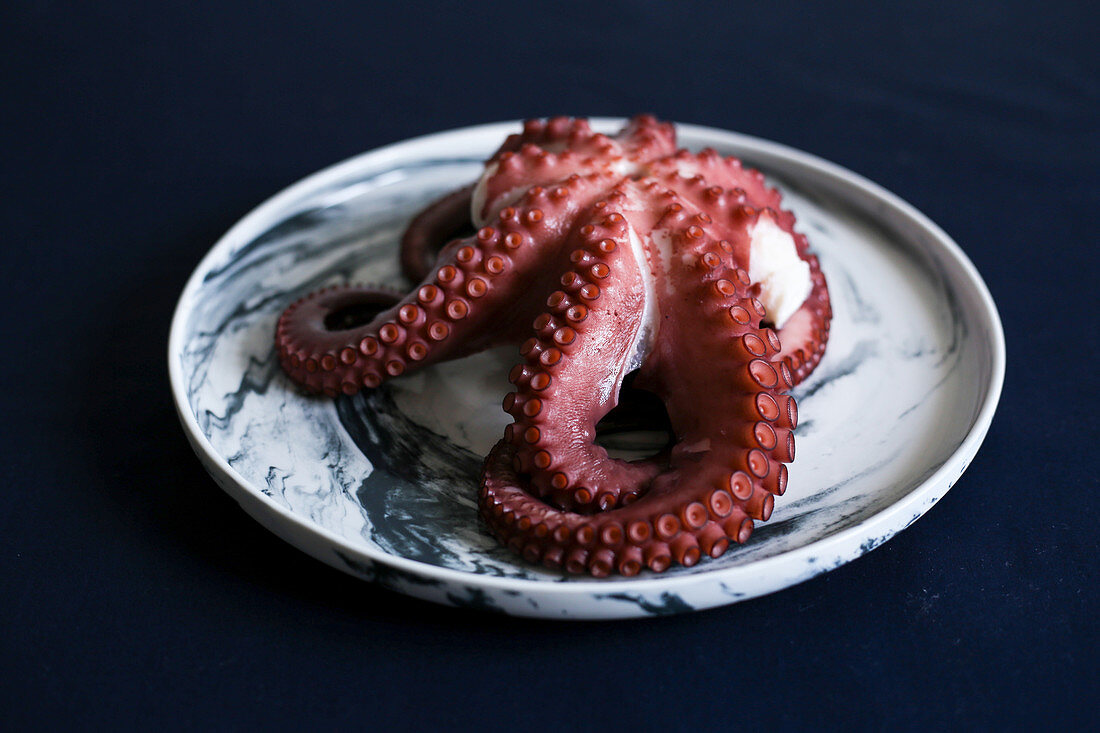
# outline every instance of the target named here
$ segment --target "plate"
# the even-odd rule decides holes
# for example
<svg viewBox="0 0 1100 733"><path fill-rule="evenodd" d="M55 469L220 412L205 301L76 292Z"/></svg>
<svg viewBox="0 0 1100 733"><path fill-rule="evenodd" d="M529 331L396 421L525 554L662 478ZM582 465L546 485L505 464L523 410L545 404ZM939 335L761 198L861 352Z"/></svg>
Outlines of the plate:
<svg viewBox="0 0 1100 733"><path fill-rule="evenodd" d="M499 407L516 350L498 350L428 369L372 392L334 400L305 397L280 370L272 348L275 322L288 303L320 287L354 280L409 288L399 275L396 246L407 220L430 199L478 177L481 162L520 122L504 122L439 133L381 148L319 172L270 199L234 226L203 259L182 293L171 328L168 357L173 396L186 434L207 471L247 512L280 537L333 567L395 590L439 603L538 617L615 618L684 612L727 604L779 590L841 565L875 548L928 512L961 475L985 436L1000 394L1006 356L996 307L973 265L946 233L897 197L845 169L782 145L717 129L679 124L680 144L692 149L710 146L759 168L782 190L827 275L835 314L827 354L813 376L795 390L801 418L787 492L747 544L690 568L598 580L552 573L515 557L489 537L476 514L477 469L509 419ZM598 130L617 130L623 120L593 119Z"/></svg>

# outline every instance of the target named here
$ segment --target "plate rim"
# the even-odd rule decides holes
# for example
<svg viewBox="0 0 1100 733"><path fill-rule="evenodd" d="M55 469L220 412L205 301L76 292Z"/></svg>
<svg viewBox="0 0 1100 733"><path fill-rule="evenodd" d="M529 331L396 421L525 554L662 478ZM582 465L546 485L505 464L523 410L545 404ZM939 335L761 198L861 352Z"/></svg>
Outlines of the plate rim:
<svg viewBox="0 0 1100 733"><path fill-rule="evenodd" d="M820 562L814 572L776 587L728 599L731 603L789 587L854 559L848 549L854 542L878 539L867 551L878 546L920 518L949 491L977 452L990 427L1002 392L1006 363L1006 348L1002 322L986 283L958 244L940 227L906 201L876 183L840 165L779 142L713 127L675 121L677 132L688 137L703 137L757 150L766 155L815 172L879 200L931 235L930 245L938 246L972 289L988 326L991 361L990 378L979 410L964 438L941 465L906 494L850 527L775 555L739 565L676 576L597 579L578 576L562 580L474 574L396 555L365 545L358 545L296 513L255 488L219 455L200 428L187 398L178 354L182 352L184 327L195 294L211 264L251 232L270 224L274 214L305 194L320 190L355 170L398 157L408 149L442 138L500 133L500 139L519 128L523 120L508 120L460 127L422 135L374 148L326 167L291 184L246 213L212 245L190 274L174 309L167 346L170 385L176 410L189 441L215 482L251 516L283 540L323 562L357 577L361 575L313 552L291 536L304 532L353 557L446 583L505 591L530 591L557 596L681 590L702 583L733 581L793 563L807 563L809 557L837 558L838 563ZM626 122L626 117L589 117L595 129L611 129ZM919 503L925 502L911 521L900 526L892 520L900 513L910 514ZM937 486L946 486L940 496L928 497Z"/></svg>

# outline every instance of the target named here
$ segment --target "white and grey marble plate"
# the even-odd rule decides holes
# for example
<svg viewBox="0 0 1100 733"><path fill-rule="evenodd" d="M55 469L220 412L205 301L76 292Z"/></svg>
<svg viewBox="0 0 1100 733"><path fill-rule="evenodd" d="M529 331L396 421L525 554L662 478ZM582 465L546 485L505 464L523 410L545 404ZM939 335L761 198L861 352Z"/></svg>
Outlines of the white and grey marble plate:
<svg viewBox="0 0 1100 733"><path fill-rule="evenodd" d="M168 359L173 394L185 431L208 472L255 518L279 536L329 565L401 592L446 604L552 618L614 618L683 612L727 604L788 587L866 553L921 517L958 479L984 439L1000 394L1006 356L996 307L973 265L947 235L912 207L867 180L828 162L777 144L716 129L679 124L681 144L736 155L764 171L781 189L822 261L836 314L827 354L815 374L796 390L801 421L788 490L746 545L689 569L602 580L552 573L514 558L487 534L476 513L476 481L482 458L502 433L507 420L500 407L515 350L483 354L394 381L378 391L335 400L306 397L282 373L273 352L274 322L288 303L321 286L354 280L408 287L399 274L395 246L406 222L429 199L476 178L482 161L519 123L509 121L430 135L369 152L309 177L266 202L233 227L202 260L181 296L171 329ZM599 119L597 129L616 130L621 120Z"/></svg>

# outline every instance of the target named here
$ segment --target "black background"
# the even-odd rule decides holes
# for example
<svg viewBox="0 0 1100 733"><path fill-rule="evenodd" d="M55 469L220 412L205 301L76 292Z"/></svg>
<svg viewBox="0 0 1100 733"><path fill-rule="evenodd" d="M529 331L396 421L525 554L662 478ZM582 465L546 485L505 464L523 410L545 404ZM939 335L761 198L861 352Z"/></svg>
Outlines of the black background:
<svg viewBox="0 0 1100 733"><path fill-rule="evenodd" d="M17 2L0 11L2 208L0 354L4 485L0 515L0 727L238 727L483 725L495 729L567 728L579 722L677 729L1011 727L1093 721L1098 683L1096 386L1100 105L1096 21L1086 2L798 3L516 2L506 4L224 3ZM973 259L1001 309L1009 349L1004 398L984 446L963 479L925 518L870 555L814 580L768 597L698 614L634 622L556 623L510 619L432 606L373 587L321 565L264 531L214 485L189 449L171 405L164 350L173 303L200 257L235 220L284 186L332 162L410 136L476 123L550 114L627 115L639 111L771 138L842 164L898 193L946 229Z"/></svg>

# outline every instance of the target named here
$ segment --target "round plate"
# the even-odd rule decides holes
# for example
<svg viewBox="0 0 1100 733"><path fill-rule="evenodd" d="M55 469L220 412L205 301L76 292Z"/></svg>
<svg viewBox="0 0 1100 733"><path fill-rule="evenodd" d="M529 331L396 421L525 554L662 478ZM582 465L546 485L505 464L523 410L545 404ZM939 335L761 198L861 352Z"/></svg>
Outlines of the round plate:
<svg viewBox="0 0 1100 733"><path fill-rule="evenodd" d="M208 472L255 518L279 536L330 566L426 600L529 616L584 618L629 617L703 609L765 594L795 584L866 553L921 517L954 483L979 448L999 399L1006 356L998 314L984 283L956 244L924 216L882 188L840 167L781 145L711 128L678 124L681 145L693 149L711 146L762 170L781 190L823 264L835 312L829 348L816 373L794 391L802 420L787 491L747 544L692 567L599 580L549 572L512 555L490 538L475 512L479 464L508 421L499 404L509 388L505 374L520 357L513 347L430 368L371 392L335 400L306 397L280 370L273 350L276 317L296 298L326 285L356 280L407 288L398 271L397 242L408 219L432 198L477 178L481 161L521 124L508 121L426 136L366 153L307 178L263 204L231 229L204 258L181 295L168 342L172 391L185 431ZM622 120L594 119L592 125L603 132L618 129Z"/></svg>

